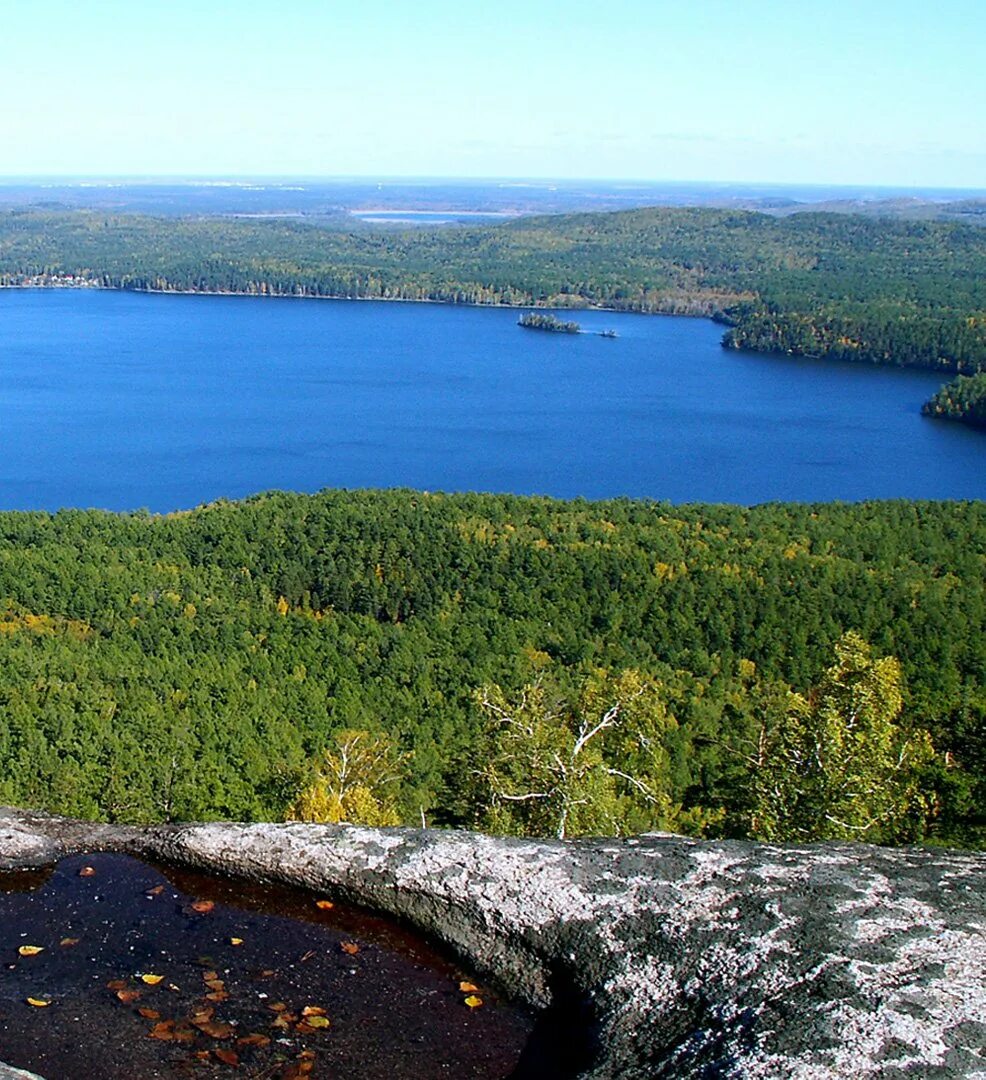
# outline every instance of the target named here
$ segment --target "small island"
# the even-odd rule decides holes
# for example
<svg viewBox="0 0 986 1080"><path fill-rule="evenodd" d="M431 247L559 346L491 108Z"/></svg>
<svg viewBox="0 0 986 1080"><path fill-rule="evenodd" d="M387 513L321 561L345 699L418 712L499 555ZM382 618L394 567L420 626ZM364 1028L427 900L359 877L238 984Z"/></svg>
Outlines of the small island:
<svg viewBox="0 0 986 1080"><path fill-rule="evenodd" d="M523 328L559 333L575 334L588 333L582 329L580 324L574 321L564 321L551 314L541 314L530 312L520 317L517 324ZM614 339L618 337L617 331L613 329L595 332L600 337Z"/></svg>
<svg viewBox="0 0 986 1080"><path fill-rule="evenodd" d="M577 334L582 332L580 324L573 321L564 321L551 314L540 314L531 312L521 316L518 321L518 325L523 328L558 333Z"/></svg>
<svg viewBox="0 0 986 1080"><path fill-rule="evenodd" d="M945 385L922 406L922 413L931 417L958 420L974 426L986 428L986 371L969 376L959 376L951 382Z"/></svg>

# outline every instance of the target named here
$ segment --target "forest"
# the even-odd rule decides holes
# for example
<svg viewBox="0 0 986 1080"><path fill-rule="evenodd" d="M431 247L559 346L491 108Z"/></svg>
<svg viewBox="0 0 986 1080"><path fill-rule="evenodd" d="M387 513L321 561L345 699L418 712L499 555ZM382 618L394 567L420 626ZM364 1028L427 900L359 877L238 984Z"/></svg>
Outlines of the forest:
<svg viewBox="0 0 986 1080"><path fill-rule="evenodd" d="M337 817L561 835L667 828L703 836L832 837L984 845L986 836L986 504L912 502L682 506L624 499L601 502L397 490L264 495L163 516L76 510L0 513L0 801L112 821ZM811 777L805 749L839 760L839 772ZM872 792L866 806L844 800L846 784Z"/></svg>
<svg viewBox="0 0 986 1080"><path fill-rule="evenodd" d="M599 306L628 311L709 316L724 323L726 347L928 368L970 375L986 368L986 230L974 225L809 212L781 218L755 212L696 208L650 209L521 218L506 224L404 229L316 224L294 219L160 218L89 211L58 212L14 210L0 214L0 285L86 285L138 290L244 293L262 295L397 299L560 308Z"/></svg>
<svg viewBox="0 0 986 1080"><path fill-rule="evenodd" d="M940 389L921 409L924 414L932 417L958 420L979 427L986 427L986 373L979 373L969 376L960 376Z"/></svg>

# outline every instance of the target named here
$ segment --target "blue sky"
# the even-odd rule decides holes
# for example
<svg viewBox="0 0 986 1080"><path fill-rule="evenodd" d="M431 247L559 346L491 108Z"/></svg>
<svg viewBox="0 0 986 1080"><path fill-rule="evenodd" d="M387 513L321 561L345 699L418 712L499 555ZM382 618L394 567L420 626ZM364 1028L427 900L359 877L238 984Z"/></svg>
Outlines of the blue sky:
<svg viewBox="0 0 986 1080"><path fill-rule="evenodd" d="M244 1L0 0L4 88L0 103L0 175L344 175L614 178L986 187L986 0L827 0L649 0L499 0L494 4L386 0L358 9L352 0L290 0L282 5Z"/></svg>

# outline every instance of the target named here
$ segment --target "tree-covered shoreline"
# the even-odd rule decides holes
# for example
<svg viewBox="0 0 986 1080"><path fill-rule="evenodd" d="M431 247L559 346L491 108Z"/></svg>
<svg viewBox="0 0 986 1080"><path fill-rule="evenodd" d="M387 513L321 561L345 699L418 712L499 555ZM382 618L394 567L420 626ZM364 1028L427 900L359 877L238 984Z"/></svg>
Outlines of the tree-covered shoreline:
<svg viewBox="0 0 986 1080"><path fill-rule="evenodd" d="M986 428L986 373L979 373L971 376L960 376L944 386L923 405L922 414L935 418L957 420L981 428Z"/></svg>
<svg viewBox="0 0 986 1080"><path fill-rule="evenodd" d="M971 374L986 369L986 231L971 225L819 213L780 218L749 211L660 208L531 218L490 226L371 230L321 226L305 222L204 218L163 219L82 211L66 213L12 211L0 215L0 284L73 284L146 291L404 300L570 309L597 307L625 311L713 317L726 325L725 346Z"/></svg>
<svg viewBox="0 0 986 1080"><path fill-rule="evenodd" d="M618 791L619 829L669 827L705 835L742 835L750 829L748 746L784 713L803 727L847 631L900 665L901 734L919 747L927 730L935 753L921 764L921 797L932 812L870 837L978 844L986 827L986 504L909 502L738 507L390 491L330 491L311 496L275 493L164 516L83 511L0 513L0 801L111 820L283 817L311 787L313 762L329 770L343 738L393 750L393 760L406 762L400 787L379 803L381 819L471 825L508 820L489 816L492 783L507 796L522 782L482 700L511 704L534 685L560 717L606 712L610 694L646 691L649 751L617 732L605 748L604 767L645 782L651 796L638 805ZM795 753L779 734L777 754Z"/></svg>

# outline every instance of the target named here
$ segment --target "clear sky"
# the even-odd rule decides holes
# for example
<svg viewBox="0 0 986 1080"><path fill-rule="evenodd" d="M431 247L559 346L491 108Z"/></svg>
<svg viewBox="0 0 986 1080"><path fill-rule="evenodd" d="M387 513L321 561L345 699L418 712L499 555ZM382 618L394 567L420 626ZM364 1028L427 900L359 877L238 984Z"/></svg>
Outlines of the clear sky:
<svg viewBox="0 0 986 1080"><path fill-rule="evenodd" d="M497 0L496 4L439 0L377 0L376 4L322 0L0 0L0 44L3 60L0 100L0 175L356 175L671 179L986 187L986 0L566 0Z"/></svg>

